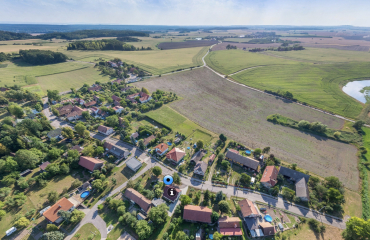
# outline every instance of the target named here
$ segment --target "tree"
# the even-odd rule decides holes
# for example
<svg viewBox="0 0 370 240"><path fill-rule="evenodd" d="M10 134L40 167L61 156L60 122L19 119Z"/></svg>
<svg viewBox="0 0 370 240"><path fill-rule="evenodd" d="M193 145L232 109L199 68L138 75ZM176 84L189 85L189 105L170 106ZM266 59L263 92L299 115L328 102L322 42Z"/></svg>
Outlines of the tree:
<svg viewBox="0 0 370 240"><path fill-rule="evenodd" d="M21 189L25 189L29 187L29 185L27 181L24 177L22 177L18 179L17 184Z"/></svg>
<svg viewBox="0 0 370 240"><path fill-rule="evenodd" d="M106 119L108 126L114 127L118 126L119 122L118 117L117 115L113 115L106 118Z"/></svg>
<svg viewBox="0 0 370 240"><path fill-rule="evenodd" d="M160 204L159 206L151 208L150 212L149 213L149 219L153 221L156 225L161 225L165 223L167 219L168 214L167 213L169 209L169 207L165 204Z"/></svg>
<svg viewBox="0 0 370 240"><path fill-rule="evenodd" d="M6 215L6 211L4 210L0 210L0 218L1 220L3 216L4 217Z"/></svg>
<svg viewBox="0 0 370 240"><path fill-rule="evenodd" d="M346 240L367 240L369 239L370 231L370 220L366 220L359 218L355 217L351 217L346 223L346 228L342 233L343 238Z"/></svg>
<svg viewBox="0 0 370 240"><path fill-rule="evenodd" d="M221 154L218 155L218 160L219 162L223 160L224 160L225 156L225 155L221 153Z"/></svg>
<svg viewBox="0 0 370 240"><path fill-rule="evenodd" d="M327 191L327 196L328 202L331 202L329 203L339 205L344 202L344 197L339 190L333 188L329 188L328 193Z"/></svg>
<svg viewBox="0 0 370 240"><path fill-rule="evenodd" d="M211 195L209 190L207 189L204 193L204 201L207 202L209 201Z"/></svg>
<svg viewBox="0 0 370 240"><path fill-rule="evenodd" d="M79 222L85 217L85 213L79 210L76 209L72 212L70 220L71 223L75 223Z"/></svg>
<svg viewBox="0 0 370 240"><path fill-rule="evenodd" d="M341 132L337 131L334 133L334 137L338 139L340 138L341 134Z"/></svg>
<svg viewBox="0 0 370 240"><path fill-rule="evenodd" d="M125 204L124 203L124 202L120 200L116 199L111 199L113 200L109 201L109 208L113 210L117 210L118 208L119 207Z"/></svg>
<svg viewBox="0 0 370 240"><path fill-rule="evenodd" d="M354 122L352 126L357 130L361 130L361 129L365 123L364 121L360 120L356 121L355 124Z"/></svg>
<svg viewBox="0 0 370 240"><path fill-rule="evenodd" d="M58 168L60 169L60 173L65 174L63 175L67 175L69 173L70 169L68 165L64 163Z"/></svg>
<svg viewBox="0 0 370 240"><path fill-rule="evenodd" d="M46 167L45 171L50 175L48 176L54 176L58 174L59 174L60 171L59 164L55 163L51 164L50 164Z"/></svg>
<svg viewBox="0 0 370 240"><path fill-rule="evenodd" d="M303 120L302 120L298 123L298 127L301 128L305 129L309 129L311 125L310 122Z"/></svg>
<svg viewBox="0 0 370 240"><path fill-rule="evenodd" d="M82 155L87 156L93 157L95 153L95 149L93 145L90 145L86 147L82 150Z"/></svg>
<svg viewBox="0 0 370 240"><path fill-rule="evenodd" d="M0 172L12 172L17 170L18 168L18 163L15 161L14 161L12 157L9 157L5 160L0 159Z"/></svg>
<svg viewBox="0 0 370 240"><path fill-rule="evenodd" d="M214 231L213 238L215 240L221 240L223 237L222 233L221 235L217 230L215 233Z"/></svg>
<svg viewBox="0 0 370 240"><path fill-rule="evenodd" d="M69 127L66 127L62 128L62 135L63 137L68 139L72 139L74 138L74 134L73 130Z"/></svg>
<svg viewBox="0 0 370 240"><path fill-rule="evenodd" d="M230 164L230 162L226 160L223 160L221 163L222 167L226 170L229 170Z"/></svg>
<svg viewBox="0 0 370 240"><path fill-rule="evenodd" d="M108 173L112 172L112 171L116 166L116 165L111 163L107 163L105 166L105 170L106 169Z"/></svg>
<svg viewBox="0 0 370 240"><path fill-rule="evenodd" d="M84 118L85 119L87 120L91 118L91 116L89 112L88 111L84 111L83 110L82 115Z"/></svg>
<svg viewBox="0 0 370 240"><path fill-rule="evenodd" d="M48 193L48 197L47 198L50 203L55 203L58 199L58 193L56 191L52 191Z"/></svg>
<svg viewBox="0 0 370 240"><path fill-rule="evenodd" d="M148 90L149 89L147 89L144 87L142 87L141 92L143 92L149 95L150 94Z"/></svg>
<svg viewBox="0 0 370 240"><path fill-rule="evenodd" d="M34 153L33 151L21 149L16 152L15 160L22 169L32 169L36 167L36 163L40 162L39 161L39 156Z"/></svg>
<svg viewBox="0 0 370 240"><path fill-rule="evenodd" d="M244 186L249 186L251 182L251 177L245 173L242 173L240 179L240 183Z"/></svg>
<svg viewBox="0 0 370 240"><path fill-rule="evenodd" d="M58 231L59 230L57 226L53 224L47 224L46 230L47 232Z"/></svg>
<svg viewBox="0 0 370 240"><path fill-rule="evenodd" d="M60 101L61 97L61 95L60 95L58 90L47 90L47 96L49 100L50 101L54 101L52 100L59 101Z"/></svg>
<svg viewBox="0 0 370 240"><path fill-rule="evenodd" d="M138 145L140 149L144 150L145 148L144 142L143 139L141 139L138 141Z"/></svg>
<svg viewBox="0 0 370 240"><path fill-rule="evenodd" d="M268 154L270 150L270 147L265 147L262 151L262 153L264 153Z"/></svg>
<svg viewBox="0 0 370 240"><path fill-rule="evenodd" d="M217 192L216 196L215 203L219 203L223 198L223 193L224 192L221 191Z"/></svg>
<svg viewBox="0 0 370 240"><path fill-rule="evenodd" d="M85 136L84 135L85 129L86 131L86 127L83 123L79 122L81 123L77 123L75 126L75 130L79 135L81 137Z"/></svg>
<svg viewBox="0 0 370 240"><path fill-rule="evenodd" d="M152 230L150 226L149 226L147 221L143 220L139 220L136 224L136 232L139 237L140 240L148 239L152 232Z"/></svg>
<svg viewBox="0 0 370 240"><path fill-rule="evenodd" d="M160 198L163 193L163 191L159 188L158 188L154 190L154 194L156 198Z"/></svg>
<svg viewBox="0 0 370 240"><path fill-rule="evenodd" d="M0 188L0 198L4 198L10 194L11 190L11 188L7 187L4 187Z"/></svg>
<svg viewBox="0 0 370 240"><path fill-rule="evenodd" d="M122 205L118 207L117 210L118 215L121 216L125 214L126 212L126 207L123 205Z"/></svg>
<svg viewBox="0 0 370 240"><path fill-rule="evenodd" d="M98 146L95 150L95 155L98 156L99 156L104 153L104 148L102 146Z"/></svg>
<svg viewBox="0 0 370 240"><path fill-rule="evenodd" d="M295 196L295 191L288 188L287 187L283 187L282 192L283 197L289 200L293 200Z"/></svg>
<svg viewBox="0 0 370 240"><path fill-rule="evenodd" d="M340 181L339 178L332 176L328 177L326 177L325 180L325 186L328 188L341 189L343 185Z"/></svg>
<svg viewBox="0 0 370 240"><path fill-rule="evenodd" d="M9 149L1 143L0 144L0 155L5 155L9 153Z"/></svg>
<svg viewBox="0 0 370 240"><path fill-rule="evenodd" d="M174 183L180 185L181 184L181 180L180 177L176 171L173 175L173 179Z"/></svg>
<svg viewBox="0 0 370 240"><path fill-rule="evenodd" d="M227 137L223 134L220 134L219 139L224 142L228 141L227 140Z"/></svg>
<svg viewBox="0 0 370 240"><path fill-rule="evenodd" d="M61 152L58 148L52 148L52 149L48 151L48 155L47 155L49 159L54 160L58 158L60 156Z"/></svg>
<svg viewBox="0 0 370 240"><path fill-rule="evenodd" d="M19 229L27 227L30 223L30 222L27 218L23 217L21 217L21 218L13 224Z"/></svg>
<svg viewBox="0 0 370 240"><path fill-rule="evenodd" d="M192 200L189 196L185 195L181 195L180 198L181 206L183 207L190 204L192 201Z"/></svg>
<svg viewBox="0 0 370 240"><path fill-rule="evenodd" d="M217 212L213 211L211 215L211 218L213 223L218 221L219 217L219 214Z"/></svg>
<svg viewBox="0 0 370 240"><path fill-rule="evenodd" d="M56 213L59 214L57 215L61 217L68 222L69 222L70 219L72 214L71 212L62 210L60 210Z"/></svg>
<svg viewBox="0 0 370 240"><path fill-rule="evenodd" d="M161 167L157 166L156 165L153 169L153 174L157 176L157 177L161 175L162 174L162 170Z"/></svg>
<svg viewBox="0 0 370 240"><path fill-rule="evenodd" d="M24 114L24 112L22 108L22 107L15 103L10 103L8 107L8 110L10 114L16 116L18 118L22 118Z"/></svg>
<svg viewBox="0 0 370 240"><path fill-rule="evenodd" d="M221 212L222 213L229 213L230 209L230 207L227 201L223 200L222 200L218 203L219 209Z"/></svg>
<svg viewBox="0 0 370 240"><path fill-rule="evenodd" d="M188 240L188 238L187 234L183 231L179 230L181 231L178 231L176 235L175 240Z"/></svg>
<svg viewBox="0 0 370 240"><path fill-rule="evenodd" d="M64 233L63 233L59 231L55 231L51 232L48 232L43 234L41 239L44 240L63 240L64 238Z"/></svg>
<svg viewBox="0 0 370 240"><path fill-rule="evenodd" d="M203 140L198 140L196 144L196 147L199 151L199 149L203 149L204 145L204 144Z"/></svg>
<svg viewBox="0 0 370 240"><path fill-rule="evenodd" d="M262 152L263 151L259 148L256 148L254 151L254 155L256 156L260 156Z"/></svg>
<svg viewBox="0 0 370 240"><path fill-rule="evenodd" d="M80 180L76 179L71 185L71 186L73 189L78 187L82 185L82 182Z"/></svg>

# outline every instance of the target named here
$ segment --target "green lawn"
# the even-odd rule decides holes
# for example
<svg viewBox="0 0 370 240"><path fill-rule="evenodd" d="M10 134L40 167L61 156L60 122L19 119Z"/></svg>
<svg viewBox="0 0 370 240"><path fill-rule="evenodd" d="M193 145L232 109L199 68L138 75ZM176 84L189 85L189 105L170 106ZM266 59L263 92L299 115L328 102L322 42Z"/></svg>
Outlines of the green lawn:
<svg viewBox="0 0 370 240"><path fill-rule="evenodd" d="M32 85L23 87L24 90L27 90L33 93L35 93L42 97L45 96L46 96L46 94L41 88L39 84L35 84L37 85Z"/></svg>
<svg viewBox="0 0 370 240"><path fill-rule="evenodd" d="M209 53L205 59L208 65L215 70L223 74L230 74L246 68L257 66L265 66L289 64L297 64L297 62L269 56L262 54L239 50L223 50L221 51L213 51Z"/></svg>
<svg viewBox="0 0 370 240"><path fill-rule="evenodd" d="M208 137L213 135L212 134L212 133L201 127L183 116L175 111L171 108L167 106L164 106L156 110L148 112L146 115L151 118L163 125L164 125L172 129L173 132L179 132L183 134L188 137L190 135L194 133L197 138L201 135L206 138L205 140L206 142ZM193 132L195 131L199 131L199 133L195 133Z"/></svg>
<svg viewBox="0 0 370 240"><path fill-rule="evenodd" d="M89 223L83 225L79 230L73 237L72 239L75 240L79 239L83 240L88 238L89 236L94 235L94 240L98 240L101 239L101 235L99 231L93 224ZM77 234L80 234L80 237L76 237Z"/></svg>
<svg viewBox="0 0 370 240"><path fill-rule="evenodd" d="M56 89L60 91L66 91L73 87L74 88L80 88L85 83L90 85L96 82L96 81L105 82L112 80L109 76L103 75L101 73L97 68L93 68L93 65L90 64L89 66L85 68L67 72L45 76L37 77L37 80L41 88L45 93L47 89Z"/></svg>

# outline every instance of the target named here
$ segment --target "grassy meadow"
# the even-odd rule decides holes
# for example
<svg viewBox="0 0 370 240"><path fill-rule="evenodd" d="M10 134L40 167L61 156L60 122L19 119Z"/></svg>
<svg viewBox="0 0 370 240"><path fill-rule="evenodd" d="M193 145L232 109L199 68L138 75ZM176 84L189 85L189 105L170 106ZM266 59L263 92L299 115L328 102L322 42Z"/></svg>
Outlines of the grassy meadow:
<svg viewBox="0 0 370 240"><path fill-rule="evenodd" d="M92 236L94 237L92 239L97 240L101 239L101 235L99 230L91 223L86 223L86 224L82 226L72 238L74 240L81 239L90 239L89 237ZM77 235L78 234L80 235ZM77 237L78 236L80 237Z"/></svg>

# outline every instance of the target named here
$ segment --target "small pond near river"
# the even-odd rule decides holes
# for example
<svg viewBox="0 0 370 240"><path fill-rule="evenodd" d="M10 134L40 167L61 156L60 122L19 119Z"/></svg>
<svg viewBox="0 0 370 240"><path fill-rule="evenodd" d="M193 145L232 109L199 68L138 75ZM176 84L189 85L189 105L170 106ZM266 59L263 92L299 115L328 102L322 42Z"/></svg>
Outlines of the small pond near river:
<svg viewBox="0 0 370 240"><path fill-rule="evenodd" d="M355 81L347 83L342 89L343 91L344 92L350 96L363 103L370 101L370 80L364 80L360 81Z"/></svg>

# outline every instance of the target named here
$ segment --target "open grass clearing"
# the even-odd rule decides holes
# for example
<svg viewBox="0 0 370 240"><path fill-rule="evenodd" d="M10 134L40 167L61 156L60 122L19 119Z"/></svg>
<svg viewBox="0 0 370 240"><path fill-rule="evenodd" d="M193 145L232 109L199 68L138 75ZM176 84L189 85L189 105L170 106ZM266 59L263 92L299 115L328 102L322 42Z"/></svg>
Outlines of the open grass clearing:
<svg viewBox="0 0 370 240"><path fill-rule="evenodd" d="M38 77L37 78L39 85L44 92L48 89L56 89L60 91L66 91L73 87L74 88L80 88L84 83L91 85L97 81L102 82L107 82L114 79L110 77L105 75L104 75L90 64L89 66L85 68L67 72Z"/></svg>
<svg viewBox="0 0 370 240"><path fill-rule="evenodd" d="M253 149L258 147L262 148L267 146L271 146L271 152L277 157L289 163L296 163L300 167L323 177L336 176L349 188L358 190L359 175L356 165L357 160L356 155L357 149L353 146L324 138L267 122L266 117L272 113L278 113L294 119L304 119L311 122L319 121L333 128L340 129L345 121L334 117L270 96L253 91L224 80L207 69L196 69L196 70L160 77L133 84L140 88L144 86L151 91L158 89L175 92L184 99L171 103L169 106L203 127L217 134L223 133L229 138L240 142ZM165 112L161 117L164 121L168 121Z"/></svg>
<svg viewBox="0 0 370 240"><path fill-rule="evenodd" d="M41 88L39 84L34 84L36 85L30 85L22 88L25 90L27 90L33 93L35 93L42 97L45 96L46 96L46 94Z"/></svg>
<svg viewBox="0 0 370 240"><path fill-rule="evenodd" d="M98 229L91 223L86 223L86 224L82 226L72 238L73 240L82 239L80 240L89 238L88 237L93 235L94 236L93 238L94 240L98 240L101 239L101 235ZM76 237L77 234L80 234L80 237Z"/></svg>
<svg viewBox="0 0 370 240"><path fill-rule="evenodd" d="M246 68L257 66L264 66L288 64L298 64L297 62L268 56L259 53L255 53L246 51L236 50L226 50L224 51L213 51L208 54L205 59L208 66L220 73L225 74L230 74Z"/></svg>
<svg viewBox="0 0 370 240"><path fill-rule="evenodd" d="M246 85L263 90L270 90L275 92L279 90L291 92L295 98L301 101L325 110L330 111L349 118L356 118L361 112L363 105L355 99L344 93L341 89L346 83L355 79L362 80L370 79L370 63L356 63L318 64L302 63L293 65L268 66L250 69L231 76L234 80Z"/></svg>
<svg viewBox="0 0 370 240"><path fill-rule="evenodd" d="M322 234L318 234L312 231L307 223L303 223L305 224L301 224L299 228L286 231L281 235L283 235L287 236L287 239L292 240L310 240L314 239L319 240L327 240L329 239L334 240L339 240L343 239L341 235L342 231L344 231L340 229L329 225L325 225L326 229L326 231ZM273 237L269 238L264 238L267 239L276 239Z"/></svg>
<svg viewBox="0 0 370 240"><path fill-rule="evenodd" d="M344 196L345 198L345 203L343 207L344 211L344 216L348 215L349 216L353 217L354 216L358 217L362 217L362 209L361 196L359 193L346 189Z"/></svg>

